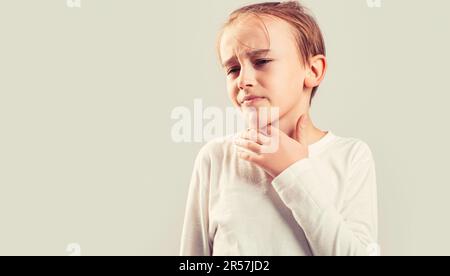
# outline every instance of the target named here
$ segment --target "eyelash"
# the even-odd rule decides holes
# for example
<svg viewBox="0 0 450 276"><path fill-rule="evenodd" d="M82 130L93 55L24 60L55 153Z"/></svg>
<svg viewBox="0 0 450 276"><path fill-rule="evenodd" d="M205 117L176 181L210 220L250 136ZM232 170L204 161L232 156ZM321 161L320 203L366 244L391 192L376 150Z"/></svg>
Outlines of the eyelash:
<svg viewBox="0 0 450 276"><path fill-rule="evenodd" d="M260 60L256 60L255 65L257 66L261 66L265 65L269 63L274 60L266 59L258 59ZM235 72L238 68L231 68L227 73L227 75L229 75Z"/></svg>

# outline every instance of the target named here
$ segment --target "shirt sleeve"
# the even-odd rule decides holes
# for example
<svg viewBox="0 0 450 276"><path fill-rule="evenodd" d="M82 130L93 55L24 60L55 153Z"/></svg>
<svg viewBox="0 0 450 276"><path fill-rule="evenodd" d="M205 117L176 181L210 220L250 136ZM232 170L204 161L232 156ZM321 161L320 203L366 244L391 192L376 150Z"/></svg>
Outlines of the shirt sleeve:
<svg viewBox="0 0 450 276"><path fill-rule="evenodd" d="M210 163L207 154L201 150L197 156L194 167L190 183L186 207L183 227L181 239L180 254L182 256L210 256L212 252L212 242L209 237L209 179Z"/></svg>
<svg viewBox="0 0 450 276"><path fill-rule="evenodd" d="M326 256L335 255L374 255L374 246L376 246L377 232L377 199L375 165L369 148L364 142L359 150L351 159L350 168L345 183L343 207L338 210L330 192L319 177L321 172L317 170L310 158L303 159L295 163L283 172L272 181L273 186L286 206L291 210L295 219L304 231L314 255Z"/></svg>

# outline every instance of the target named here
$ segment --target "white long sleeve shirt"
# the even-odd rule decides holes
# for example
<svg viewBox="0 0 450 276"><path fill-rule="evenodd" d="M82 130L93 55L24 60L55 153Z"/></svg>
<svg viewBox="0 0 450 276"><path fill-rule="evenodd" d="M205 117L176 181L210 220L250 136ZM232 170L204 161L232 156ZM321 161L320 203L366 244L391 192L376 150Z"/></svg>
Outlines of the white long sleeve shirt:
<svg viewBox="0 0 450 276"><path fill-rule="evenodd" d="M239 158L231 136L213 140L205 145L200 151L196 159L190 185L181 240L180 255L274 255L371 255L377 239L377 193L375 167L371 151L367 144L358 139L338 137L329 131L320 140L308 146L310 156L293 164L274 179L258 166Z"/></svg>

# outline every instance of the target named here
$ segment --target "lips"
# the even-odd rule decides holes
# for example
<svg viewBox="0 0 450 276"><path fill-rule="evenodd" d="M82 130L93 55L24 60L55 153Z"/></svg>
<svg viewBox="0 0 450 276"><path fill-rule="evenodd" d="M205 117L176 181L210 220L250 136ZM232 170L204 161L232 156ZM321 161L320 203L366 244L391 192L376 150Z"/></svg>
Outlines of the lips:
<svg viewBox="0 0 450 276"><path fill-rule="evenodd" d="M258 96L254 95L249 95L247 96L246 96L242 99L241 104L248 104L258 101L258 100L265 99L265 97Z"/></svg>

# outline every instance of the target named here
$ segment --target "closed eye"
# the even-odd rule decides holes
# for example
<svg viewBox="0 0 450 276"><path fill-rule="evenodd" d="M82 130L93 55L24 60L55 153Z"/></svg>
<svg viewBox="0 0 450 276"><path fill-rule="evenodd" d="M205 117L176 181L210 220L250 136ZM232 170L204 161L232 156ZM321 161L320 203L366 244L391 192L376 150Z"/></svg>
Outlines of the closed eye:
<svg viewBox="0 0 450 276"><path fill-rule="evenodd" d="M256 65L260 66L263 65L264 65L272 61L273 60L265 59L260 59L256 61L255 64Z"/></svg>
<svg viewBox="0 0 450 276"><path fill-rule="evenodd" d="M227 75L229 75L233 73L234 73L240 69L238 67L234 67L230 69L229 69L227 73Z"/></svg>
<svg viewBox="0 0 450 276"><path fill-rule="evenodd" d="M255 61L255 66L259 66L257 67L263 66L273 61L274 60L266 59L259 59ZM232 67L227 71L227 75L234 74L236 72L240 70L240 68L238 67Z"/></svg>

